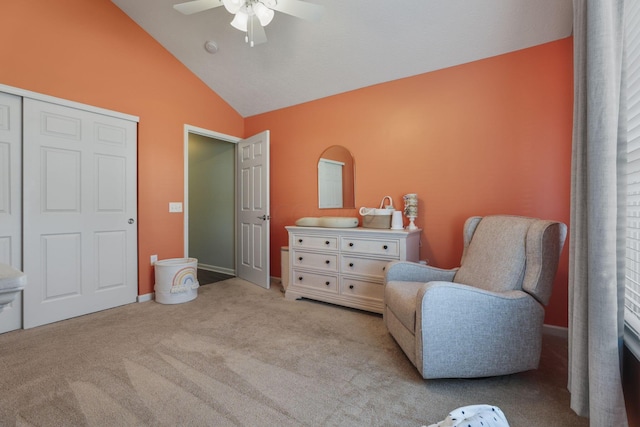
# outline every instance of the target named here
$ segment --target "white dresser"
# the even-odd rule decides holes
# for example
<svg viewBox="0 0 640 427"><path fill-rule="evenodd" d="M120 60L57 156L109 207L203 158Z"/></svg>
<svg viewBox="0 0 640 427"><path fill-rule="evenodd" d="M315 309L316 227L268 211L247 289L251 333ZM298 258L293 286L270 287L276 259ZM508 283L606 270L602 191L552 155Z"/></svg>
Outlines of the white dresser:
<svg viewBox="0 0 640 427"><path fill-rule="evenodd" d="M308 298L379 313L383 312L383 283L384 273L387 263L394 260L405 260L417 262L419 258L420 229L410 231L366 228L331 228L286 226L289 236L289 283L286 289L285 298L290 299Z"/></svg>

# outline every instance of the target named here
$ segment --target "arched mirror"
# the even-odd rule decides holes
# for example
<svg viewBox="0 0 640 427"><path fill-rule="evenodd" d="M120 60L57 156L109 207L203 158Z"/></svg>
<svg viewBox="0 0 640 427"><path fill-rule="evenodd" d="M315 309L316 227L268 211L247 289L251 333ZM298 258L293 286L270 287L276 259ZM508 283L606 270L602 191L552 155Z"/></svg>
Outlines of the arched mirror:
<svg viewBox="0 0 640 427"><path fill-rule="evenodd" d="M342 146L335 145L328 148L322 153L318 162L318 192L319 208L355 208L355 167L353 157L349 150Z"/></svg>

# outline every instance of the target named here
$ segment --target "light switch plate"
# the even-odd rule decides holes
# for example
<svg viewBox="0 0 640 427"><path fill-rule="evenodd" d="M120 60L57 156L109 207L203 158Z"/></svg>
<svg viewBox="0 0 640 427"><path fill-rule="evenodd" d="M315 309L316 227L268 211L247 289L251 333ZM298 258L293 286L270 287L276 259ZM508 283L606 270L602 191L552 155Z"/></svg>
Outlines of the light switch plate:
<svg viewBox="0 0 640 427"><path fill-rule="evenodd" d="M169 212L174 213L183 211L183 207L182 202L170 202L169 205Z"/></svg>

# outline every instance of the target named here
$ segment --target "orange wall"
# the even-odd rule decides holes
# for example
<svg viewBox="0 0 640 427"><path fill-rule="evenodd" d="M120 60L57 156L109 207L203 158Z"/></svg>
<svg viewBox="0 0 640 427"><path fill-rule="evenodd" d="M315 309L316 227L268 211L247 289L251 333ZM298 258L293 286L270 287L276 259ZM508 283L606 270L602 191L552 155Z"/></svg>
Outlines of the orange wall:
<svg viewBox="0 0 640 427"><path fill-rule="evenodd" d="M153 271L148 260L152 253L162 258L183 257L183 214L168 214L168 202L183 201L183 132L185 123L231 135L243 136L244 119L131 20L109 0L3 1L0 13L0 83L32 91L118 111L140 117L138 130L139 270L139 295L153 292Z"/></svg>
<svg viewBox="0 0 640 427"><path fill-rule="evenodd" d="M288 244L285 227L300 217L326 215L357 216L357 210L318 210L317 205L317 160L324 149L336 143L347 147L355 157L356 206L378 206L383 196L391 195L397 207L402 208L402 194L417 193L419 197L419 216L415 223L423 229L421 258L439 267L452 267L458 265L462 250L462 227L466 218L473 215L516 214L569 222L571 137L572 127L572 38L566 39L480 61L370 87L251 117L245 120L246 136L267 129L271 130L271 269L274 276L280 273L279 248ZM568 250L566 244L545 323L567 327L567 278Z"/></svg>
<svg viewBox="0 0 640 427"><path fill-rule="evenodd" d="M265 129L271 129L272 276L280 275L280 247L288 244L284 226L305 215L356 215L357 210L317 210L316 165L320 153L330 145L341 144L350 149L356 160L356 206L377 206L384 195L391 195L399 208L403 194L417 192L421 209L416 223L424 229L420 256L436 266L449 267L457 264L462 250L461 228L466 216L496 213L521 214L568 221L572 93L572 47L570 38L477 62L383 84L244 119L108 0L36 0L4 2L0 16L0 48L0 83L139 116L138 177L139 207L139 294L153 292L153 271L148 262L152 253L162 258L183 256L183 214L168 214L168 201L183 201L183 127L185 123L231 135L250 135ZM546 322L561 326L567 325L567 252L565 248Z"/></svg>

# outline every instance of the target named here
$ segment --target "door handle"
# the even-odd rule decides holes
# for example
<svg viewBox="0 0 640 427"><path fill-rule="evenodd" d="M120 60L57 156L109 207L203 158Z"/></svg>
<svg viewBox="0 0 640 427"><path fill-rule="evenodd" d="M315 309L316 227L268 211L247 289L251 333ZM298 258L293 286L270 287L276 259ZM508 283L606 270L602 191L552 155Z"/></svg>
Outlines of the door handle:
<svg viewBox="0 0 640 427"><path fill-rule="evenodd" d="M129 224L132 224L136 221L132 218L130 218L128 221Z"/></svg>
<svg viewBox="0 0 640 427"><path fill-rule="evenodd" d="M263 215L259 217L256 218L264 220L269 220L270 218L270 216L268 215Z"/></svg>

